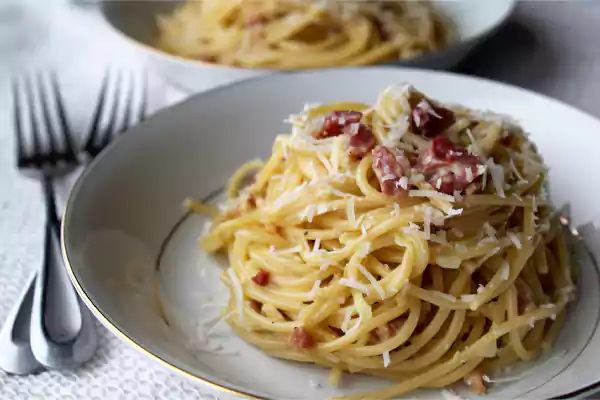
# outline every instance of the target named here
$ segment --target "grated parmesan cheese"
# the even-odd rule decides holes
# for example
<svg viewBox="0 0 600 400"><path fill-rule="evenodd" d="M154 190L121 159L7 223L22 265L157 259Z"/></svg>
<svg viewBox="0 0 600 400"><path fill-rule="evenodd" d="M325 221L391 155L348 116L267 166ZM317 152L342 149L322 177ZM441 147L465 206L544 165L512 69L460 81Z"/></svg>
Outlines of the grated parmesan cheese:
<svg viewBox="0 0 600 400"><path fill-rule="evenodd" d="M382 300L385 300L385 292L383 288L379 283L375 277L361 264L359 263L356 265L359 270L367 279L372 285Z"/></svg>
<svg viewBox="0 0 600 400"><path fill-rule="evenodd" d="M404 233L421 238L426 239L425 233L421 231L420 230L418 226L408 226L410 227L405 227L402 229ZM400 246L402 246L402 244L398 243L399 242L395 240L396 244Z"/></svg>
<svg viewBox="0 0 600 400"><path fill-rule="evenodd" d="M506 233L508 237L518 250L522 248L522 244L520 239L518 235L513 232L510 231Z"/></svg>
<svg viewBox="0 0 600 400"><path fill-rule="evenodd" d="M298 186L294 189L292 191L288 191L284 192L274 201L272 205L273 207L273 211L277 211L286 205L290 204L297 200L300 195L301 191L308 186L308 182L304 182L304 183Z"/></svg>
<svg viewBox="0 0 600 400"><path fill-rule="evenodd" d="M367 242L367 243L362 244L356 253L360 258L364 258L370 253L371 249L371 243Z"/></svg>
<svg viewBox="0 0 600 400"><path fill-rule="evenodd" d="M365 218L366 214L363 214L359 216L354 225L355 228L357 228L361 225L363 225L363 222ZM373 226L368 222L367 222L364 224L367 229L371 226Z"/></svg>
<svg viewBox="0 0 600 400"><path fill-rule="evenodd" d="M395 216L399 216L400 214L400 207L398 203L394 202L393 208L394 208L393 212Z"/></svg>
<svg viewBox="0 0 600 400"><path fill-rule="evenodd" d="M312 222L316 212L316 206L314 205L308 205L302 213L301 215L301 219L305 219L309 222Z"/></svg>
<svg viewBox="0 0 600 400"><path fill-rule="evenodd" d="M383 362L384 368L387 368L389 366L390 362L390 355L389 351L384 351L382 355L383 355Z"/></svg>
<svg viewBox="0 0 600 400"><path fill-rule="evenodd" d="M417 197L438 198L449 202L453 202L455 201L454 197L451 196L434 190L410 190L409 192L409 196L412 197Z"/></svg>
<svg viewBox="0 0 600 400"><path fill-rule="evenodd" d="M222 322L226 320L234 314L238 312L237 310L234 310L221 317L206 331L205 336L207 338L209 337Z"/></svg>
<svg viewBox="0 0 600 400"><path fill-rule="evenodd" d="M346 211L348 220L352 223L355 223L356 221L355 209L354 204L354 199L350 199L347 203L347 206Z"/></svg>
<svg viewBox="0 0 600 400"><path fill-rule="evenodd" d="M474 178L472 169L470 168L466 168L465 173L466 171L466 178L468 182L472 182ZM441 178L439 178L440 184L441 187ZM439 187L438 188L439 190Z"/></svg>
<svg viewBox="0 0 600 400"><path fill-rule="evenodd" d="M367 236L367 229L365 224L361 224L361 231L362 235Z"/></svg>
<svg viewBox="0 0 600 400"><path fill-rule="evenodd" d="M477 247L481 247L490 243L493 243L497 241L498 240L494 237L489 237L489 236L484 238L479 241Z"/></svg>
<svg viewBox="0 0 600 400"><path fill-rule="evenodd" d="M342 198L349 198L353 199L357 197L356 196L352 194L343 192L337 189L330 185L328 185L328 190L335 195Z"/></svg>
<svg viewBox="0 0 600 400"><path fill-rule="evenodd" d="M439 267L450 269L459 269L462 262L462 259L458 257L454 256L439 256L435 259Z"/></svg>
<svg viewBox="0 0 600 400"><path fill-rule="evenodd" d="M326 263L324 264L322 264L319 268L320 271L324 271L328 269L331 265L332 264Z"/></svg>
<svg viewBox="0 0 600 400"><path fill-rule="evenodd" d="M461 215L463 211L463 209L462 208L458 209L455 209L451 207L451 208L448 209L446 213L448 217L454 216Z"/></svg>
<svg viewBox="0 0 600 400"><path fill-rule="evenodd" d="M488 237L496 238L496 231L491 224L487 221L483 224L484 233L485 232Z"/></svg>
<svg viewBox="0 0 600 400"><path fill-rule="evenodd" d="M330 175L333 175L335 172L334 168L331 163L329 159L326 158L322 152L317 152L317 156L324 166L328 171Z"/></svg>
<svg viewBox="0 0 600 400"><path fill-rule="evenodd" d="M523 181L527 182L522 175L521 175L516 166L514 163L514 160L511 158L509 158L509 165L519 182L522 181Z"/></svg>
<svg viewBox="0 0 600 400"><path fill-rule="evenodd" d="M321 239L318 237L317 237L314 242L314 246L312 252L317 252L320 248Z"/></svg>
<svg viewBox="0 0 600 400"><path fill-rule="evenodd" d="M476 154L477 155L484 160L486 160L486 156L476 140L473 134L469 128L465 130L472 144L472 149Z"/></svg>
<svg viewBox="0 0 600 400"><path fill-rule="evenodd" d="M503 260L502 266L501 269L501 274L500 276L503 281L505 281L509 279L510 273L510 266L508 262L509 261Z"/></svg>
<svg viewBox="0 0 600 400"><path fill-rule="evenodd" d="M299 253L302 251L302 247L299 245L294 247L280 250L276 250L270 251L273 253L278 255L285 254Z"/></svg>
<svg viewBox="0 0 600 400"><path fill-rule="evenodd" d="M460 230L456 228L452 227L450 231L458 238L460 238L464 237L464 233Z"/></svg>
<svg viewBox="0 0 600 400"><path fill-rule="evenodd" d="M431 237L431 208L429 207L425 207L424 216L424 229L425 237L428 241Z"/></svg>
<svg viewBox="0 0 600 400"><path fill-rule="evenodd" d="M445 231L441 231L436 234L432 234L430 240L435 243L443 244L447 244L448 242L446 237L446 233Z"/></svg>
<svg viewBox="0 0 600 400"><path fill-rule="evenodd" d="M236 308L240 322L245 326L245 320L243 310L243 291L242 286L233 269L234 268L229 268L227 272L230 278L232 284L232 288L234 292L234 296L236 300Z"/></svg>
<svg viewBox="0 0 600 400"><path fill-rule="evenodd" d="M346 278L340 278L338 282L339 282L340 285L355 289L360 291L367 295L371 294L370 293L368 286L359 282Z"/></svg>
<svg viewBox="0 0 600 400"><path fill-rule="evenodd" d="M475 300L476 296L477 295L472 294L468 294L466 295L461 295L461 301L468 303L470 303Z"/></svg>
<svg viewBox="0 0 600 400"><path fill-rule="evenodd" d="M320 288L321 280L316 280L310 292L309 293L309 297L313 300L316 295L317 290Z"/></svg>
<svg viewBox="0 0 600 400"><path fill-rule="evenodd" d="M409 182L413 184L417 184L425 181L425 177L424 175L413 170L414 171L411 175L409 181Z"/></svg>
<svg viewBox="0 0 600 400"><path fill-rule="evenodd" d="M347 332L349 328L349 325L353 311L353 306L348 306L346 309L344 319L340 327L340 328L343 332Z"/></svg>
<svg viewBox="0 0 600 400"><path fill-rule="evenodd" d="M355 324L347 331L348 334L352 334L351 333L359 328L361 324L362 320L362 316L359 315L358 319L357 319Z"/></svg>
<svg viewBox="0 0 600 400"><path fill-rule="evenodd" d="M318 204L316 208L316 215L321 215L329 211L329 208L327 204Z"/></svg>
<svg viewBox="0 0 600 400"><path fill-rule="evenodd" d="M409 181L407 177L406 176L402 176L397 182L396 185L400 187L405 190L408 190L408 185Z"/></svg>
<svg viewBox="0 0 600 400"><path fill-rule="evenodd" d="M500 165L494 163L493 158L487 160L486 164L488 167L496 193L501 197L504 198L506 197L504 190L504 186L505 182L504 177L504 168Z"/></svg>

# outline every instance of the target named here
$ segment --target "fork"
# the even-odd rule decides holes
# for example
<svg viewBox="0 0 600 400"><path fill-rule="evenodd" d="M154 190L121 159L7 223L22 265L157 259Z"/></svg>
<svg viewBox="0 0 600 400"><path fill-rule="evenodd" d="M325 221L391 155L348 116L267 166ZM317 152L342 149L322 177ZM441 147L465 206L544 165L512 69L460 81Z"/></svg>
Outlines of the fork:
<svg viewBox="0 0 600 400"><path fill-rule="evenodd" d="M88 309L82 305L69 279L60 253L59 224L53 185L54 178L67 175L75 169L79 163L74 147L64 108L54 75L50 79L39 74L34 77L26 77L13 81L13 96L15 115L16 151L17 166L20 172L40 180L45 201L46 216L43 261L35 277L30 278L30 283L20 297L22 301L11 312L0 333L0 367L11 373L24 374L33 372L42 366L53 368L72 368L91 358L96 348L97 340L93 319ZM26 309L31 306L31 314Z"/></svg>
<svg viewBox="0 0 600 400"><path fill-rule="evenodd" d="M116 78L111 78L114 74L109 70L104 76L101 86L99 98L95 110L87 139L83 147L83 151L91 158L95 157L115 138L131 126L140 122L145 118L147 110L147 76L143 73L142 78L141 93L136 101L136 91L135 78L129 73L129 90L123 95L120 89L124 82L124 72L118 72ZM108 117L108 121L105 127L101 126L103 117ZM112 94L112 102L108 100L109 94ZM118 112L124 108L124 113Z"/></svg>

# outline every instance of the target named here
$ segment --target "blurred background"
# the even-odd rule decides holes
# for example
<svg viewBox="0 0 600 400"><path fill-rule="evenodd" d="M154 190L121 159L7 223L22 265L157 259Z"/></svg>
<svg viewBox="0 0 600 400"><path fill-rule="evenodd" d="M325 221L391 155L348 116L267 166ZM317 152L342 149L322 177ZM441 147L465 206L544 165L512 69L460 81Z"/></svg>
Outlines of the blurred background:
<svg viewBox="0 0 600 400"><path fill-rule="evenodd" d="M532 89L563 100L587 111L599 113L597 106L584 100L600 89L600 83L597 78L600 67L597 43L600 15L600 3L593 0L548 1L519 1L513 14L505 26L476 49L455 71L499 80ZM34 0L3 0L0 4L0 79L4 86L12 72L41 66L57 68L73 117L80 114L72 108L78 104L89 110L84 103L89 99L93 101L107 66L143 69L145 61L136 47L116 33L103 19L94 0L50 0L42 2ZM177 94L160 88L158 96L151 96L154 106L178 100Z"/></svg>

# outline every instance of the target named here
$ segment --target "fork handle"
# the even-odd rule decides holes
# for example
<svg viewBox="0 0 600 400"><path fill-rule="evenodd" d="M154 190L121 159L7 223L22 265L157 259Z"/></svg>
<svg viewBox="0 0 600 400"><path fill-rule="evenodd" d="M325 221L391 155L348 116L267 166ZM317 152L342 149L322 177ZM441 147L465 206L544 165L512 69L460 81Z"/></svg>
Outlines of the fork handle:
<svg viewBox="0 0 600 400"><path fill-rule="evenodd" d="M36 282L32 311L31 328L31 345L34 356L43 364L52 368L71 368L83 361L87 360L96 347L96 339L93 321L88 309L80 303L74 288L69 279L61 255L59 233L59 220L56 210L56 204L51 177L44 177L43 185L46 207L45 242L43 260Z"/></svg>
<svg viewBox="0 0 600 400"><path fill-rule="evenodd" d="M40 369L41 365L35 358L32 352L30 342L30 322L35 283L37 271L34 271L19 296L17 301L5 320L4 324L0 330L0 369L12 374L16 374L23 375L33 373Z"/></svg>

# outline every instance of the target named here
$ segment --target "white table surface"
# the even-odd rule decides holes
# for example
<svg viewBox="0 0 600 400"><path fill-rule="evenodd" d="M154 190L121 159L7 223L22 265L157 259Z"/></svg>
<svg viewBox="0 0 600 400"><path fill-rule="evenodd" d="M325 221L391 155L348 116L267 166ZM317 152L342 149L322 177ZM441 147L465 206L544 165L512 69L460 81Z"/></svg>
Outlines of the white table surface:
<svg viewBox="0 0 600 400"><path fill-rule="evenodd" d="M103 73L108 66L138 71L144 68L142 59L106 27L94 12L70 5L64 0L0 0L0 323L4 319L32 269L41 263L43 210L38 184L21 178L13 168L13 139L11 105L9 93L9 77L17 71L53 67L58 73L73 129L83 133L87 127ZM531 1L521 2L510 22L504 29L482 46L456 70L514 84L550 95L600 117L600 0L583 1ZM34 376L14 377L0 372L0 400L23 399L223 399L230 398L180 377L152 362L128 347L102 327L98 326L100 341L97 354L93 360L73 372L44 371ZM185 95L163 85L159 78L153 77L150 93L150 108L156 109L183 99ZM60 193L63 200L68 191L69 181L61 184Z"/></svg>

